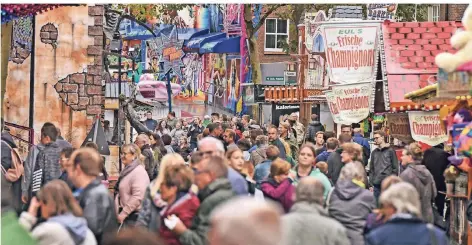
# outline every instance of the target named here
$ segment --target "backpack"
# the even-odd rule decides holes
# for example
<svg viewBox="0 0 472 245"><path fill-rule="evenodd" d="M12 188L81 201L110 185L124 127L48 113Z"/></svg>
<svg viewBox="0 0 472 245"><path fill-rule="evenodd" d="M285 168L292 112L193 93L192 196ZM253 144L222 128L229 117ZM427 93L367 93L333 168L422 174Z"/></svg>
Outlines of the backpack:
<svg viewBox="0 0 472 245"><path fill-rule="evenodd" d="M12 158L12 163L11 167L7 170L2 166L1 167L2 172L7 180L10 182L15 182L21 178L21 177L24 173L24 167L19 154L16 149L11 147L8 143L2 140L1 142L6 144L10 150Z"/></svg>

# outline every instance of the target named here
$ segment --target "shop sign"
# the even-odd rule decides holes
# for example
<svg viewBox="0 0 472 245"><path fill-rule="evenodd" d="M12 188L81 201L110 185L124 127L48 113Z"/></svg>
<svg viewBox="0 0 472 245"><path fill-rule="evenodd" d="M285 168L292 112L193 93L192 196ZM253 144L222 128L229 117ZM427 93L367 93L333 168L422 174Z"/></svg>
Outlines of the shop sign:
<svg viewBox="0 0 472 245"><path fill-rule="evenodd" d="M349 124L354 123L358 123L368 117L370 110L372 87L371 82L366 82L359 84L339 85L333 86L332 91L333 98L336 102L336 105L341 121Z"/></svg>
<svg viewBox="0 0 472 245"><path fill-rule="evenodd" d="M375 80L376 56L378 49L378 37L380 30L380 23L365 23L341 24L331 23L323 24L323 32L325 44L325 53L328 66L328 73L331 81L340 84L357 83Z"/></svg>
<svg viewBox="0 0 472 245"><path fill-rule="evenodd" d="M448 136L446 134L444 129L441 124L440 116L439 115L439 111L421 112L423 111L417 111L413 112L409 112L409 120L411 133L412 137L415 141L419 141L429 145L434 146L444 142L448 140Z"/></svg>
<svg viewBox="0 0 472 245"><path fill-rule="evenodd" d="M341 120L339 112L337 105L336 99L332 92L333 91L326 91L325 94L328 105L329 108L334 122L337 124L343 124L343 122Z"/></svg>
<svg viewBox="0 0 472 245"><path fill-rule="evenodd" d="M411 134L408 115L407 113L397 113L393 114L387 114L387 121L390 133L391 136L407 144L413 142L414 140L411 135Z"/></svg>
<svg viewBox="0 0 472 245"><path fill-rule="evenodd" d="M370 20L394 20L395 18L395 14L397 10L398 6L398 4L390 3L386 4L367 4L367 19Z"/></svg>
<svg viewBox="0 0 472 245"><path fill-rule="evenodd" d="M278 126L282 117L288 116L293 113L299 113L300 109L300 105L298 104L273 104L272 113L272 124Z"/></svg>
<svg viewBox="0 0 472 245"><path fill-rule="evenodd" d="M255 87L253 83L245 83L241 84L241 89L242 93L243 101L246 105L254 104L255 102Z"/></svg>
<svg viewBox="0 0 472 245"><path fill-rule="evenodd" d="M277 82L282 82L284 81L284 77L266 77L266 78L265 80L270 82L279 81Z"/></svg>
<svg viewBox="0 0 472 245"><path fill-rule="evenodd" d="M279 63L269 63L261 64L262 85L285 85L285 78L286 64L282 62L277 62Z"/></svg>

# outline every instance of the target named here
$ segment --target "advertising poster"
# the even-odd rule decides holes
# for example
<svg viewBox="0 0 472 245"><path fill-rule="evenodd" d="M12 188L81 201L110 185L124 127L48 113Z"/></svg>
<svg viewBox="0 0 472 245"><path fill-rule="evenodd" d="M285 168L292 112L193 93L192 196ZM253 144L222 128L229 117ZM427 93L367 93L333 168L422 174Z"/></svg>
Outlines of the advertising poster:
<svg viewBox="0 0 472 245"><path fill-rule="evenodd" d="M398 4L391 3L388 3L384 4L367 4L367 19L370 20L395 20L395 14L397 10L398 6Z"/></svg>
<svg viewBox="0 0 472 245"><path fill-rule="evenodd" d="M348 124L354 123L358 123L368 117L370 110L372 87L371 82L367 82L363 83L344 85L339 85L333 86L332 91L332 100L336 100L336 106L338 110L341 121Z"/></svg>
<svg viewBox="0 0 472 245"><path fill-rule="evenodd" d="M333 23L322 24L322 32L324 37L325 47L325 53L328 66L328 73L331 81L338 84L357 83L375 80L376 55L378 48L378 37L380 30L380 23L366 23L339 24Z"/></svg>
<svg viewBox="0 0 472 245"><path fill-rule="evenodd" d="M407 144L413 142L414 140L411 135L411 134L408 115L407 113L397 113L395 114L388 114L386 115L388 124L390 131L391 136Z"/></svg>
<svg viewBox="0 0 472 245"><path fill-rule="evenodd" d="M288 116L292 113L299 113L300 109L300 105L298 104L273 104L272 107L272 124L276 126L279 126L281 116L282 117Z"/></svg>
<svg viewBox="0 0 472 245"><path fill-rule="evenodd" d="M338 108L336 102L335 96L333 95L332 91L326 91L325 94L328 106L332 116L333 120L336 124L343 124L343 122L341 120Z"/></svg>
<svg viewBox="0 0 472 245"><path fill-rule="evenodd" d="M439 111L432 111L428 112L420 111L413 112L409 112L409 120L412 137L415 141L420 141L431 146L435 146L448 140L448 136L446 135L445 131L442 126L439 114Z"/></svg>
<svg viewBox="0 0 472 245"><path fill-rule="evenodd" d="M254 84L250 83L242 83L241 86L243 101L246 105L254 104L255 102L255 97Z"/></svg>

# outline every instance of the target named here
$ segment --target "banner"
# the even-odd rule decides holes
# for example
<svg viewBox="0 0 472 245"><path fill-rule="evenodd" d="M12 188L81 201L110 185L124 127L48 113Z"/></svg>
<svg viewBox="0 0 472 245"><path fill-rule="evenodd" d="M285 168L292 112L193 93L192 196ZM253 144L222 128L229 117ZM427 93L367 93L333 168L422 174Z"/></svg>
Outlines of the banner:
<svg viewBox="0 0 472 245"><path fill-rule="evenodd" d="M395 114L387 114L387 121L391 136L407 144L413 142L414 140L411 135L411 134L408 115L407 113L397 113Z"/></svg>
<svg viewBox="0 0 472 245"><path fill-rule="evenodd" d="M272 111L272 124L276 126L279 126L280 121L282 117L287 117L291 115L289 114L295 113L299 113L300 109L300 105L298 104L273 104Z"/></svg>
<svg viewBox="0 0 472 245"><path fill-rule="evenodd" d="M355 83L370 81L375 80L376 55L378 50L378 37L380 30L380 23L367 23L339 24L333 23L322 24L322 32L324 37L326 58L328 65L328 73L332 82L340 84Z"/></svg>
<svg viewBox="0 0 472 245"><path fill-rule="evenodd" d="M395 14L397 10L398 6L398 4L390 3L388 4L367 4L367 19L370 20L395 20Z"/></svg>
<svg viewBox="0 0 472 245"><path fill-rule="evenodd" d="M336 124L343 124L343 123L340 118L339 111L337 106L335 97L332 92L333 91L326 91L325 94L328 106L330 110L333 120Z"/></svg>
<svg viewBox="0 0 472 245"><path fill-rule="evenodd" d="M344 85L339 85L333 86L332 91L333 98L336 102L336 106L339 113L340 120L345 124L358 123L368 117L370 110L371 98L372 90L372 86L370 82L365 82L367 83Z"/></svg>
<svg viewBox="0 0 472 245"><path fill-rule="evenodd" d="M449 140L441 124L440 116L439 115L439 111L431 111L429 112L417 111L414 112L409 112L409 117L410 129L412 134L412 138L416 141L420 141L429 145L434 146Z"/></svg>

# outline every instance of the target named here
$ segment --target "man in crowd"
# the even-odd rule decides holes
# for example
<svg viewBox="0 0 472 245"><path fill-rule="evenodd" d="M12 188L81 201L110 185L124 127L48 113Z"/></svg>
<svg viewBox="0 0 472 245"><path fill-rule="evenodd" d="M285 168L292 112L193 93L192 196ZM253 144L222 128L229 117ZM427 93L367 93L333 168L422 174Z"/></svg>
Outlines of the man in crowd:
<svg viewBox="0 0 472 245"><path fill-rule="evenodd" d="M145 157L144 160L144 166L149 177L151 181L152 180L156 177L154 173L155 173L155 164L153 152L152 152L150 144L150 140L148 136L144 134L141 134L137 136L135 140L135 144L141 149L141 154Z"/></svg>
<svg viewBox="0 0 472 245"><path fill-rule="evenodd" d="M230 129L226 129L223 135L223 140L225 141L227 148L228 149L236 147L237 149L237 145L235 143L235 137L236 133L232 130Z"/></svg>
<svg viewBox="0 0 472 245"><path fill-rule="evenodd" d="M244 131L250 130L249 129L250 121L251 120L249 115L244 115L243 114L242 119L241 121L244 127Z"/></svg>
<svg viewBox="0 0 472 245"><path fill-rule="evenodd" d="M196 148L197 148L198 135L202 133L203 131L203 127L198 117L195 117L193 122L190 126L189 124L189 129L187 135L187 137L190 137L190 150L192 151Z"/></svg>
<svg viewBox="0 0 472 245"><path fill-rule="evenodd" d="M298 146L301 146L303 143L305 135L305 129L304 125L299 122L298 119L298 114L296 113L292 113L289 118L289 120L288 120L293 130L294 129L296 133L296 139Z"/></svg>
<svg viewBox="0 0 472 245"><path fill-rule="evenodd" d="M296 200L289 213L282 217L282 222L283 244L313 244L314 241L318 241L323 244L328 245L350 245L350 241L347 237L346 230L341 223L330 217L324 207L324 186L320 181L313 177L309 177L302 178L296 189Z"/></svg>
<svg viewBox="0 0 472 245"><path fill-rule="evenodd" d="M286 153L285 147L282 141L280 140L279 135L278 128L274 125L270 125L268 131L268 136L270 144L275 146L279 149L280 155L279 153L279 157L285 160L287 158Z"/></svg>
<svg viewBox="0 0 472 245"><path fill-rule="evenodd" d="M213 123L217 123L220 122L220 118L219 113L211 113L211 119Z"/></svg>
<svg viewBox="0 0 472 245"><path fill-rule="evenodd" d="M339 144L340 148L339 148L335 151L332 152L329 156L327 160L328 168L328 178L330 178L334 185L337 181L339 177L341 170L344 165L342 161L341 162L342 145L346 143L350 143L352 140L351 134L343 133L339 136Z"/></svg>
<svg viewBox="0 0 472 245"><path fill-rule="evenodd" d="M204 160L212 156L218 156L224 159L225 150L224 149L223 143L219 140L213 137L206 137L198 142L198 151L203 155ZM232 188L237 195L248 195L248 188L246 180L240 174L230 167L228 167L227 175L226 177L230 182ZM226 159L224 162L226 163Z"/></svg>
<svg viewBox="0 0 472 245"><path fill-rule="evenodd" d="M87 220L88 227L94 234L98 244L101 244L106 233L116 230L118 224L114 207L114 203L107 188L97 178L100 172L100 165L102 160L99 154L94 150L90 148L82 148L77 150L72 154L70 162L73 164L67 169L69 178L77 189L78 190L74 193L83 211L84 218Z"/></svg>
<svg viewBox="0 0 472 245"><path fill-rule="evenodd" d="M280 244L282 231L280 218L281 212L280 207L276 206L273 202L265 202L262 200L249 197L238 197L217 207L213 212L211 216L211 223L212 227L209 233L209 245L218 245L225 244L229 245L242 244L273 245Z"/></svg>
<svg viewBox="0 0 472 245"><path fill-rule="evenodd" d="M353 131L354 134L353 139L354 142L362 146L363 152L363 160L365 165L367 164L370 157L371 152L371 148L369 142L366 138L364 138L361 128L354 128Z"/></svg>
<svg viewBox="0 0 472 245"><path fill-rule="evenodd" d="M156 120L152 119L152 112L150 111L149 110L146 114L147 119L144 122L145 126L150 130L154 132L158 124Z"/></svg>
<svg viewBox="0 0 472 245"><path fill-rule="evenodd" d="M231 184L226 177L230 168L227 167L225 163L225 159L219 156L208 156L207 158L192 166L195 173L195 184L198 186L199 192L200 205L194 218L191 227L186 227L178 217L172 217L166 218L163 225L165 225L176 234L179 236L179 240L182 245L203 245L208 244L208 231L210 228L210 215L217 206L234 196L234 193L231 187Z"/></svg>
<svg viewBox="0 0 472 245"><path fill-rule="evenodd" d="M331 154L331 153L335 152L338 146L339 142L336 138L329 138L326 144L326 150L319 154L316 158L316 163L322 161L326 162Z"/></svg>
<svg viewBox="0 0 472 245"><path fill-rule="evenodd" d="M61 135L61 131L59 127L56 127L58 135L56 141L56 142L61 149L70 148L72 147L72 145L64 139Z"/></svg>
<svg viewBox="0 0 472 245"><path fill-rule="evenodd" d="M224 140L222 139L222 135L223 131L221 126L220 123L212 123L208 125L207 128L209 131L209 137L212 137L219 140L224 144ZM226 146L225 149L226 151Z"/></svg>
<svg viewBox="0 0 472 245"><path fill-rule="evenodd" d="M39 152L36 163L34 165L33 173L32 178L31 191L34 197L40 188L50 181L59 178L61 174L61 168L59 163L61 150L62 150L56 142L58 134L56 126L52 123L46 122L41 129L41 142L44 146L43 150Z"/></svg>
<svg viewBox="0 0 472 245"><path fill-rule="evenodd" d="M320 153L326 150L325 142L324 137L324 132L320 131L316 133L315 140L315 150Z"/></svg>
<svg viewBox="0 0 472 245"><path fill-rule="evenodd" d="M176 112L172 111L168 113L167 118L167 125L168 125L173 128L172 129L176 128L176 124L177 124L179 120L175 117L175 113Z"/></svg>
<svg viewBox="0 0 472 245"><path fill-rule="evenodd" d="M324 132L325 130L324 126L318 121L318 115L316 114L312 114L311 117L311 121L308 126L307 132L305 138L306 136L306 141L310 142L314 144L316 143L315 138L317 132Z"/></svg>
<svg viewBox="0 0 472 245"><path fill-rule="evenodd" d="M369 179L370 185L373 186L369 188L374 191L374 195L377 199L380 196L381 184L383 180L387 177L391 175L399 175L399 166L397 157L394 149L391 148L390 144L385 142L385 133L379 130L374 132L374 142L377 147L372 153L370 166Z"/></svg>

